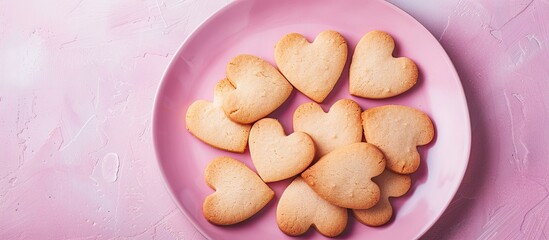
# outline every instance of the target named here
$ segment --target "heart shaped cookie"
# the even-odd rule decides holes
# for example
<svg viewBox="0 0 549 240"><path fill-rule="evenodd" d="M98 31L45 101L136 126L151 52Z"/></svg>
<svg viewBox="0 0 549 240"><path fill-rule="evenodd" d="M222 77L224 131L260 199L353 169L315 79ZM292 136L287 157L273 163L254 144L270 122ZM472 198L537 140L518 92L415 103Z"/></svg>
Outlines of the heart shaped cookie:
<svg viewBox="0 0 549 240"><path fill-rule="evenodd" d="M320 105L313 102L302 104L295 111L293 117L293 125L294 131L306 132L313 140L317 148L317 156L320 157L335 149L353 143L362 141L362 130L360 114L362 110L357 103L349 99L342 99L332 105L328 113L324 112Z"/></svg>
<svg viewBox="0 0 549 240"><path fill-rule="evenodd" d="M434 127L429 117L421 111L410 107L394 105L388 105L368 109L362 113L362 120L366 142L370 143L378 147L385 155L387 162L387 168L397 173L404 174L409 174L414 172L418 169L420 162L420 156L417 150L417 146L428 144L434 138Z"/></svg>
<svg viewBox="0 0 549 240"><path fill-rule="evenodd" d="M198 100L191 104L187 110L185 123L188 131L193 135L202 141L214 147L224 150L235 152L244 152L246 147L251 125L245 125L233 122L226 116L222 108L222 104L224 95L235 89L226 78L217 83L214 93L213 103L203 100Z"/></svg>
<svg viewBox="0 0 549 240"><path fill-rule="evenodd" d="M320 233L328 237L334 237L342 233L347 225L348 213L347 209L333 205L323 199L310 188L301 177L298 177L285 189L278 203L276 215L277 215L277 223L280 229L285 233L292 236L297 236L303 234L312 226L316 228Z"/></svg>
<svg viewBox="0 0 549 240"><path fill-rule="evenodd" d="M347 44L342 35L337 32L331 30L327 30L320 33L316 38L313 43L309 43L305 37L297 33L292 33L285 36L278 42L275 48L275 61L280 71L294 87L308 97L317 102L322 102L332 90L340 77L346 62L348 53Z"/></svg>
<svg viewBox="0 0 549 240"><path fill-rule="evenodd" d="M391 218L393 213L393 209L389 200L389 198L402 196L407 193L411 186L411 180L410 176L397 174L386 169L382 174L372 179L381 188L381 194L379 202L374 207L367 209L353 210L353 213L356 219L362 223L371 226L380 226L386 224Z"/></svg>
<svg viewBox="0 0 549 240"><path fill-rule="evenodd" d="M277 69L267 62L257 57L250 55L239 55L232 59L228 64L226 70L226 76L235 89L228 92L223 102L222 106L225 113L230 119L236 122L244 124L252 123L266 116L278 108L290 95L293 89L291 85Z"/></svg>
<svg viewBox="0 0 549 240"><path fill-rule="evenodd" d="M286 136L283 128L277 119L266 118L258 121L252 127L249 138L249 143L251 158L259 176L266 182L273 182L292 177L300 173L310 165L315 155L315 149L313 140L306 134L302 132L295 132Z"/></svg>
<svg viewBox="0 0 549 240"><path fill-rule="evenodd" d="M363 36L357 45L354 53L350 67L349 86L350 94L355 96L367 98L378 99L386 98L398 95L406 91L415 85L418 77L418 70L416 65L411 59L403 57L395 58L392 55L395 45L393 38L387 33L380 31L372 31Z"/></svg>
<svg viewBox="0 0 549 240"><path fill-rule="evenodd" d="M320 158L318 162L301 174L303 178L312 189L324 199L333 204L344 208L361 209L366 209L372 207L379 201L380 195L380 189L372 180L372 178L381 174L385 168L385 160L383 154L374 146L367 143L362 142L351 144L337 149Z"/></svg>
<svg viewBox="0 0 549 240"><path fill-rule="evenodd" d="M219 157L210 162L206 168L205 173L205 178L207 183L211 188L216 190L214 193L206 197L203 204L203 214L209 222L220 225L229 225L241 222L251 217L259 211L274 197L274 193L255 173L242 163L237 160L227 157Z"/></svg>

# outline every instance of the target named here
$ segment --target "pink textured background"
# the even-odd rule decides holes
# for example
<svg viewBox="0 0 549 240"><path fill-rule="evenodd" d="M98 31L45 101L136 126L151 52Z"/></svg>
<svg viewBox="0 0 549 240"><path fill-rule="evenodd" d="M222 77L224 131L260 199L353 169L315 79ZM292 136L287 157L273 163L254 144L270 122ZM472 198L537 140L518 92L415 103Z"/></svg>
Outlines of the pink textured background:
<svg viewBox="0 0 549 240"><path fill-rule="evenodd" d="M163 71L180 44L199 23L229 1L171 0L63 0L51 1L29 0L12 1L0 0L0 239L107 239L116 237L136 239L203 239L168 196L157 168L151 136L151 115L154 95ZM473 134L473 144L470 163L462 185L452 203L442 217L423 238L432 239L549 239L549 85L549 0L512 1L434 0L412 1L396 0L391 2L408 12L422 23L437 37L452 59L461 78L469 104Z"/></svg>

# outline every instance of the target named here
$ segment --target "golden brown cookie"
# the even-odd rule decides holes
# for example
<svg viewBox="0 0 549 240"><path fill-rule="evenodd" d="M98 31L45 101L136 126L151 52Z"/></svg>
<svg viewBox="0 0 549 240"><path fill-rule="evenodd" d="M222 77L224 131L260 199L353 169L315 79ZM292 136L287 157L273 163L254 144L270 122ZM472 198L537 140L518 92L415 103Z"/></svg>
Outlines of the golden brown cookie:
<svg viewBox="0 0 549 240"><path fill-rule="evenodd" d="M395 197L399 197L407 193L411 186L411 180L410 176L398 174L388 170L385 170L382 174L372 179L381 189L381 196L379 201L373 208L357 210L356 209L352 210L355 217L361 223L371 226L380 226L386 224L391 218L393 214L393 209L389 200L389 198Z"/></svg>
<svg viewBox="0 0 549 240"><path fill-rule="evenodd" d="M275 61L280 71L294 87L308 97L317 102L322 102L332 90L340 77L346 62L348 53L346 41L340 33L331 30L327 30L320 33L311 44L302 34L292 33L284 36L277 44L275 48Z"/></svg>
<svg viewBox="0 0 549 240"><path fill-rule="evenodd" d="M397 173L404 174L409 174L415 172L418 168L420 164L420 156L417 150L417 146L426 145L434 138L434 127L429 117L421 111L407 106L391 105L387 105L368 109L362 113L362 120L366 142L370 143L378 147L385 155L387 162L387 168Z"/></svg>
<svg viewBox="0 0 549 240"><path fill-rule="evenodd" d="M225 113L230 119L236 122L244 124L252 123L266 116L278 108L290 95L293 89L292 85L288 82L280 72L269 63L260 58L250 55L238 55L229 62L226 69L226 76L235 89L227 93L222 106Z"/></svg>
<svg viewBox="0 0 549 240"><path fill-rule="evenodd" d="M205 179L208 185L216 191L212 194L206 197L203 204L203 213L206 219L210 222L219 225L229 225L241 222L251 217L258 212L274 197L274 193L255 173L242 163L237 160L227 157L219 157L210 162L206 168L205 173Z"/></svg>
<svg viewBox="0 0 549 240"><path fill-rule="evenodd" d="M249 145L251 157L255 167L260 177L266 182L274 182L295 176L305 170L311 163L315 154L315 148L313 140L306 134L302 132L295 132L287 136L278 120L270 118L265 118L258 121L253 125L249 138Z"/></svg>
<svg viewBox="0 0 549 240"><path fill-rule="evenodd" d="M297 177L285 190L278 203L277 210L277 223L280 229L285 233L292 236L297 236L303 234L312 226L318 230L322 234L329 237L334 237L342 233L347 225L348 217L348 212L346 208L342 208L329 203L313 191L301 177Z"/></svg>
<svg viewBox="0 0 549 240"><path fill-rule="evenodd" d="M372 178L381 174L385 168L385 160L383 154L374 146L368 143L360 142L341 147L327 154L311 167L301 174L303 178L312 189L324 199L333 204L344 208L361 209L366 209L372 207L379 201L380 195L380 189L372 180Z"/></svg>
<svg viewBox="0 0 549 240"><path fill-rule="evenodd" d="M317 156L320 157L337 148L357 142L362 141L361 108L357 103L349 99L341 99L332 105L328 113L325 113L318 103L311 102L300 105L295 111L293 117L293 125L294 131L299 131L307 133L313 140L317 148Z"/></svg>
<svg viewBox="0 0 549 240"><path fill-rule="evenodd" d="M371 31L361 38L355 49L350 67L349 86L350 94L355 96L367 98L378 99L386 98L398 95L408 90L416 84L418 77L418 69L415 63L411 59L404 57L394 58L392 55L395 45L393 38L387 33L380 31Z"/></svg>
<svg viewBox="0 0 549 240"><path fill-rule="evenodd" d="M233 122L226 116L222 108L222 104L224 95L235 89L226 78L217 83L214 93L213 103L203 100L199 100L192 103L187 110L185 122L187 130L193 135L202 141L214 147L224 150L235 152L244 152L246 147L251 125L245 125Z"/></svg>

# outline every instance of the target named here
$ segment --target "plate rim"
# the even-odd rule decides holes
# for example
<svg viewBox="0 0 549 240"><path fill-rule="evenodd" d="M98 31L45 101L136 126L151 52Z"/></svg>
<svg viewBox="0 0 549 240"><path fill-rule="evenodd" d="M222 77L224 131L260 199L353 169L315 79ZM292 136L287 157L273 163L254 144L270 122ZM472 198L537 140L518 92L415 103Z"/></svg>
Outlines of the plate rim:
<svg viewBox="0 0 549 240"><path fill-rule="evenodd" d="M180 57L182 50L196 37L197 33L207 26L216 17L223 14L230 9L243 2L258 1L256 0L234 0L212 13L196 26L183 41L177 49L167 65L157 86L153 102L152 117L152 135L156 161L156 165L162 176L164 188L169 192L170 197L179 209L196 230L202 234L207 239L213 239L207 232L202 229L182 206L176 197L172 186L170 185L160 158L160 154L158 146L157 129L159 102L159 95L167 81L166 78L175 66L175 59ZM448 208L449 205L455 197L459 188L463 182L463 179L469 166L472 140L471 125L471 121L468 102L465 93L461 79L449 55L442 45L426 27L415 18L408 13L392 3L382 0L373 0L380 4L384 4L400 14L419 27L420 30L436 41L435 48L439 48L445 57L444 61L450 68L450 73L454 78L458 80L459 86L457 90L462 98L458 99L464 104L464 113L467 121L464 124L466 131L464 146L465 147L462 158L466 160L462 170L457 175L460 182L453 187L451 196L447 201L443 203L443 207L439 213L418 232L416 239L422 237L437 222Z"/></svg>

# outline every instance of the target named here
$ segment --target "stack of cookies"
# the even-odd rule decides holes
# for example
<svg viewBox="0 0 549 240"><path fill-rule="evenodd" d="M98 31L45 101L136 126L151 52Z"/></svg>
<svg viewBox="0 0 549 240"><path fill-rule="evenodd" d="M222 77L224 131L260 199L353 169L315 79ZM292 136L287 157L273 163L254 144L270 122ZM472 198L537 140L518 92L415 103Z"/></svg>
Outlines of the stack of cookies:
<svg viewBox="0 0 549 240"><path fill-rule="evenodd" d="M323 31L311 43L302 35L295 33L284 36L277 44L275 50L276 68L266 61L251 55L238 55L228 63L225 78L215 86L213 102L198 100L188 107L186 117L186 126L190 133L211 146L231 152L244 152L247 146L257 173L236 159L225 157L216 158L209 163L205 171L206 183L216 191L204 199L203 210L204 217L213 224L230 225L244 221L260 211L276 195L267 183L294 178L279 199L276 212L278 227L286 234L296 236L304 233L312 226L322 234L331 237L341 234L347 225L349 208L357 221L370 226L381 226L391 219L393 211L389 198L402 196L411 188L410 175L418 169L420 162L417 146L428 144L434 137L434 127L429 117L419 110L407 106L389 105L364 110L352 99L343 99L336 101L326 113L320 105L333 89L343 73L348 53L347 44L342 35L334 31ZM390 35L380 31L373 31L365 35L357 44L349 70L349 91L352 96L373 99L382 99L399 95L414 86L418 77L418 69L413 61L406 57L393 58L395 43ZM300 105L293 114L293 133L287 135L278 120L266 117L281 106L295 89L314 101Z"/></svg>

